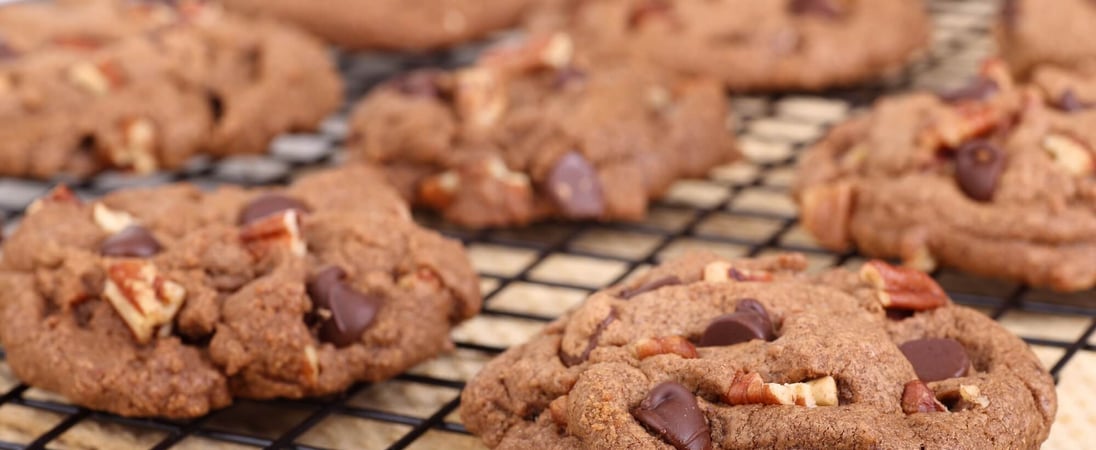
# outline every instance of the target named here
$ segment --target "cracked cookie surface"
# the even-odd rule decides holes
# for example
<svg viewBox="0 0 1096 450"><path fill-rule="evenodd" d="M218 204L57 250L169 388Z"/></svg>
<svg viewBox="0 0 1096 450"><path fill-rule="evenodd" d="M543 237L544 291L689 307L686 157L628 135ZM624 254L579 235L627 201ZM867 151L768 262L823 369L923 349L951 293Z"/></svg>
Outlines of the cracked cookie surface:
<svg viewBox="0 0 1096 450"><path fill-rule="evenodd" d="M476 277L460 244L415 226L398 195L381 181L384 176L368 168L353 168L306 175L288 187L246 190L229 186L205 193L188 184L118 192L86 204L61 187L32 206L14 234L4 243L0 282L3 287L0 336L11 370L27 384L58 392L78 404L127 416L195 417L229 404L232 397L258 398L319 396L339 392L355 382L383 380L450 347L449 328L479 311L480 295Z"/></svg>
<svg viewBox="0 0 1096 450"><path fill-rule="evenodd" d="M708 253L694 253L666 263L626 283L600 291L526 343L504 352L469 383L462 396L461 414L466 427L494 448L820 448L1037 448L1047 435L1056 410L1053 380L1025 343L977 311L953 305L930 277L873 261L858 273L837 269L817 275L804 275L805 258L794 254L730 262ZM941 344L950 351L927 360L919 350ZM736 335L734 324L750 324L754 331Z"/></svg>
<svg viewBox="0 0 1096 450"><path fill-rule="evenodd" d="M110 168L143 173L180 167L193 156L205 153L215 157L265 151L270 140L279 133L313 128L341 103L341 84L325 46L299 31L265 20L248 20L222 11L218 6L198 1L160 2L148 1L94 0L27 3L0 8L0 121L0 175L48 178L57 176L85 177Z"/></svg>
<svg viewBox="0 0 1096 450"><path fill-rule="evenodd" d="M429 71L406 74L376 88L355 109L348 148L360 158L384 166L395 185L414 203L439 210L445 219L469 227L513 226L545 219L639 220L645 216L650 199L660 196L677 178L703 176L709 169L736 156L726 99L715 80L673 77L641 65L600 66L574 56L576 42L564 33L530 36L490 49L474 66L452 72Z"/></svg>
<svg viewBox="0 0 1096 450"><path fill-rule="evenodd" d="M938 264L986 276L998 277L1069 292L1096 286L1096 151L1096 108L1096 79L1073 75L1051 67L1039 70L1032 85L1015 85L999 60L986 63L983 75L966 88L943 95L919 93L883 98L869 113L834 128L828 136L801 157L795 191L801 207L801 223L826 247L837 250L853 245L868 255L900 258L913 267L929 271Z"/></svg>
<svg viewBox="0 0 1096 450"><path fill-rule="evenodd" d="M366 2L355 0L327 0L321 3L310 0L224 0L225 7L251 14L272 16L299 26L335 44L352 49L426 50L447 47L485 36L491 32L514 25L534 0L373 0Z"/></svg>
<svg viewBox="0 0 1096 450"><path fill-rule="evenodd" d="M899 69L927 45L929 40L929 18L922 3L899 0L781 0L763 1L741 0L561 0L547 3L529 22L531 29L569 29L597 58L608 59L627 53L637 55L668 69L690 74L703 74L722 80L731 90L771 90L792 89L815 90L865 81Z"/></svg>

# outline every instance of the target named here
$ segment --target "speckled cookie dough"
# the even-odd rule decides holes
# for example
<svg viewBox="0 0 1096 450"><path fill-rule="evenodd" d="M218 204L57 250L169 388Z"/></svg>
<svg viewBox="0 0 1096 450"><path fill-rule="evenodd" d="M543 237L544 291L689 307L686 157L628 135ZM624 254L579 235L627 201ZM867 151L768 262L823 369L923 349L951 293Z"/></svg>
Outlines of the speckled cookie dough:
<svg viewBox="0 0 1096 450"><path fill-rule="evenodd" d="M707 253L694 253L669 262L633 280L593 294L581 306L551 324L529 342L504 352L466 386L460 411L466 427L493 448L657 449L856 448L896 449L993 448L1036 449L1047 436L1057 408L1053 380L1025 343L979 312L953 304L931 278L919 272L872 261L855 273L840 268L816 275L802 274L806 262L802 255L788 254L750 260L728 261Z"/></svg>
<svg viewBox="0 0 1096 450"><path fill-rule="evenodd" d="M196 1L167 2L108 0L24 3L0 8L0 122L0 175L42 178L83 177L111 168L143 173L180 167L196 154L222 155L265 152L269 141L279 133L313 128L341 103L341 85L325 46L299 31L264 20L248 20L223 12L217 5Z"/></svg>
<svg viewBox="0 0 1096 450"><path fill-rule="evenodd" d="M4 243L0 274L0 336L11 370L26 383L62 394L77 404L128 416L195 417L230 404L232 397L262 398L319 396L339 392L355 382L383 380L450 347L450 326L478 312L480 301L477 278L459 243L415 226L398 195L381 181L384 175L362 167L308 175L287 188L247 190L228 186L208 193L186 184L119 192L92 202L81 202L62 186L34 204L14 234Z"/></svg>
<svg viewBox="0 0 1096 450"><path fill-rule="evenodd" d="M1023 79L1032 75L1036 68L1043 65L1055 66L1068 69L1092 71L1096 70L1096 43L1089 39L1091 30L1096 24L1096 3L1089 0L1056 0L1051 3L1039 0L1005 0L1000 17L994 31L1001 57L1008 63L1014 74Z"/></svg>
<svg viewBox="0 0 1096 450"><path fill-rule="evenodd" d="M564 33L530 36L492 48L473 66L452 72L424 71L406 74L376 88L355 110L348 148L360 159L384 166L394 184L416 204L436 209L448 220L469 227L513 226L546 219L638 220L645 216L650 199L659 197L676 178L703 176L712 167L737 156L729 124L728 104L717 81L699 78L676 78L642 65L601 66L574 57L577 42Z"/></svg>
<svg viewBox="0 0 1096 450"><path fill-rule="evenodd" d="M723 81L731 90L817 90L866 81L899 70L928 46L931 27L924 3L915 1L895 0L558 0L545 3L529 20L528 27L535 30L568 29L598 58L605 59L628 53L647 59L665 68L683 73L708 75Z"/></svg>
<svg viewBox="0 0 1096 450"><path fill-rule="evenodd" d="M227 8L254 15L268 15L299 26L334 44L351 49L427 50L452 46L516 24L534 0L326 0L319 2L312 0L222 0Z"/></svg>
<svg viewBox="0 0 1096 450"><path fill-rule="evenodd" d="M986 63L983 75L966 88L946 94L916 93L881 99L870 113L837 126L827 137L806 152L800 161L796 194L801 207L801 222L825 247L838 250L854 245L865 254L883 257L899 257L909 266L929 271L938 265L955 267L969 272L1067 291L1085 290L1096 284L1096 143L1096 78L1077 77L1053 68L1040 69L1034 85L1015 85L1000 60Z"/></svg>

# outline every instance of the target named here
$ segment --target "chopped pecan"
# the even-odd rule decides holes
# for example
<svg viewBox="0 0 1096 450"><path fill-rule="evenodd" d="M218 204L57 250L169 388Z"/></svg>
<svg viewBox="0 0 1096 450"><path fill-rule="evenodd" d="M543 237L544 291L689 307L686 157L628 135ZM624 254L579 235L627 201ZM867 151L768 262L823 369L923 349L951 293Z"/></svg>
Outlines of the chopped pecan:
<svg viewBox="0 0 1096 450"><path fill-rule="evenodd" d="M752 372L736 375L723 399L727 404L734 405L756 404L771 405L795 405L811 407L822 406L836 406L838 402L836 382L831 376L822 377L817 379L801 383L780 384L776 383L765 383L759 374Z"/></svg>
<svg viewBox="0 0 1096 450"><path fill-rule="evenodd" d="M635 346L636 357L641 360L654 356L664 354L675 354L685 359L697 358L698 354L694 345L686 338L679 336L661 336L663 337L646 338L639 340Z"/></svg>
<svg viewBox="0 0 1096 450"><path fill-rule="evenodd" d="M948 297L942 288L930 277L926 274L911 268L896 267L879 260L873 260L863 265L859 273L861 280L874 288L881 304L886 308L917 311L921 311L933 309L946 305L948 301Z"/></svg>
<svg viewBox="0 0 1096 450"><path fill-rule="evenodd" d="M26 215L32 215L41 210L45 202L80 204L81 201L67 185L59 184L43 196L36 199L26 208Z"/></svg>
<svg viewBox="0 0 1096 450"><path fill-rule="evenodd" d="M948 411L945 405L938 401L933 391L923 382L919 380L914 380L905 384L901 400L901 406L904 413L908 415L917 413L944 412Z"/></svg>
<svg viewBox="0 0 1096 450"><path fill-rule="evenodd" d="M493 127L501 118L509 103L507 88L504 78L498 71L480 67L474 67L458 71L455 76L455 106L458 114L463 121L467 130L475 135Z"/></svg>
<svg viewBox="0 0 1096 450"><path fill-rule="evenodd" d="M1059 166L1065 169L1067 173L1076 177L1093 174L1096 170L1096 161L1094 161L1094 154L1091 147L1081 140L1067 134L1059 133L1052 133L1045 136L1042 141L1042 147L1053 159Z"/></svg>
<svg viewBox="0 0 1096 450"><path fill-rule="evenodd" d="M301 235L300 224L301 212L295 209L288 209L276 214L272 214L252 222L242 227L240 233L241 240L245 243L254 256L261 257L274 249L284 249L296 256L304 256L307 252L307 247Z"/></svg>
<svg viewBox="0 0 1096 450"><path fill-rule="evenodd" d="M572 39L568 34L560 32L550 34L534 36L509 45L505 44L488 50L478 61L478 65L507 73L517 73L545 68L560 69L570 66L573 58L574 46Z"/></svg>
<svg viewBox="0 0 1096 450"><path fill-rule="evenodd" d="M138 342L147 344L157 332L162 336L170 335L172 320L185 301L186 291L182 286L160 276L155 266L148 261L126 259L108 263L107 274L103 295L110 303L130 328Z"/></svg>
<svg viewBox="0 0 1096 450"><path fill-rule="evenodd" d="M134 217L128 213L111 209L101 203L96 203L93 208L93 218L97 225L106 233L113 235L136 223Z"/></svg>
<svg viewBox="0 0 1096 450"><path fill-rule="evenodd" d="M461 182L461 177L456 171L447 171L440 174L427 178L419 185L418 192L418 200L423 204L432 208L439 209L445 209L451 204L455 197L456 191L460 188Z"/></svg>
<svg viewBox="0 0 1096 450"><path fill-rule="evenodd" d="M833 250L841 251L847 249L851 242L849 230L855 204L855 184L849 181L838 181L810 187L803 191L800 198L800 220L802 225L818 242L823 247Z"/></svg>

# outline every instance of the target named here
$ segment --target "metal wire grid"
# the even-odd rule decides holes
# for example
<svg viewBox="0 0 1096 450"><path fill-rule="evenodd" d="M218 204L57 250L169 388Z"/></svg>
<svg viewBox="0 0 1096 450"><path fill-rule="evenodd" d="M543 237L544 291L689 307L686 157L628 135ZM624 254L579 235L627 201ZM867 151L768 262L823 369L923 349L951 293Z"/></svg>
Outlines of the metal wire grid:
<svg viewBox="0 0 1096 450"><path fill-rule="evenodd" d="M580 296L616 282L685 248L701 246L737 256L754 256L775 251L804 251L816 268L859 262L856 252L833 254L817 248L802 238L793 209L774 199L786 198L788 178L798 150L850 109L865 107L878 95L892 90L962 81L963 65L973 66L984 47L988 20L995 4L989 1L934 0L931 4L939 30L933 52L905 73L883 84L819 96L751 97L735 100L739 134L760 148L779 149L752 155L762 163L728 170L726 176L680 184L652 210L652 218L641 223L585 224L548 223L522 230L469 232L451 228L427 216L423 221L464 242L475 253L477 249L494 251L479 268L485 282L486 301L480 319L489 323L515 321L540 325L556 315L499 304L508 289L529 286L566 290ZM360 383L341 395L320 399L256 401L239 401L237 406L263 415L271 411L290 411L293 419L273 432L243 432L219 425L218 413L190 421L127 419L29 395L29 387L20 383L0 396L0 406L17 405L58 415L63 418L29 442L0 442L0 449L51 448L61 436L86 421L119 425L162 435L154 449L168 449L190 438L248 447L313 449L300 439L327 419L340 416L398 425L400 432L387 448L429 448L422 436L438 432L468 434L453 415L459 405L459 391L465 383L457 377L405 373L396 378L398 382L438 388L452 397L427 410L410 413L357 405L350 401L371 386ZM217 162L198 160L179 173L137 178L108 173L74 186L77 193L90 198L121 187L155 185L183 179L207 186L225 183L258 184L286 182L299 170L337 163L346 129L344 113L326 122L318 134L289 136L276 140L269 156L233 158ZM1070 339L1023 335L1031 345L1059 349L1062 353L1050 369L1056 377L1078 353L1096 350L1089 341L1096 329L1096 292L1060 296L1023 287L972 279L945 270L933 274L957 302L979 308L997 320L1012 312L1050 314L1088 321L1078 336ZM341 67L349 82L350 98L360 96L370 85L394 72L424 65L450 66L465 61L474 50L414 58L368 55L343 58ZM0 210L13 227L24 205L49 189L49 183L0 178ZM484 359L506 350L504 345L457 332L457 351L478 354ZM570 264L591 265L594 280L552 276L552 269ZM605 236L632 241L625 251L604 249L597 243ZM500 254L516 256L514 265L508 260L489 262ZM816 113L799 114L795 107L804 105Z"/></svg>

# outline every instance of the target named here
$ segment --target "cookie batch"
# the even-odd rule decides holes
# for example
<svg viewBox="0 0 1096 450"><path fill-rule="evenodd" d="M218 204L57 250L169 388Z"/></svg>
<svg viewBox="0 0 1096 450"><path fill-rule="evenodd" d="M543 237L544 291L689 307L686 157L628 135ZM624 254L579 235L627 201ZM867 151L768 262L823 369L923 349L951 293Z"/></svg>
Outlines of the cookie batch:
<svg viewBox="0 0 1096 450"><path fill-rule="evenodd" d="M931 19L923 2L895 0L398 0L313 2L302 0L65 0L0 6L0 156L0 175L51 181L52 189L29 205L3 242L0 265L0 338L6 362L21 381L91 409L128 417L195 419L243 400L337 396L352 386L387 380L454 348L450 332L482 309L480 282L462 243L416 224L411 208L465 230L515 229L546 222L639 223L678 180L701 177L741 158L729 94L816 92L888 80L921 57L931 41ZM1000 50L965 87L949 91L892 93L831 130L799 153L792 191L800 225L825 249L876 258L854 268L808 271L805 255L788 253L735 260L693 251L594 293L522 344L502 352L466 384L460 400L461 423L491 448L636 449L871 448L1040 448L1058 411L1053 378L1025 343L983 313L955 304L929 274L941 267L1063 292L1096 288L1096 67L1096 50L1081 36L1096 19L1094 2L1009 0L992 28ZM348 129L332 168L306 168L280 186L203 188L185 181L87 196L68 188L106 172L188 178L183 170L196 160L262 153L283 133L311 131L337 110L347 114ZM357 52L463 52L467 43L478 50L464 65L405 69L346 103L337 64Z"/></svg>

